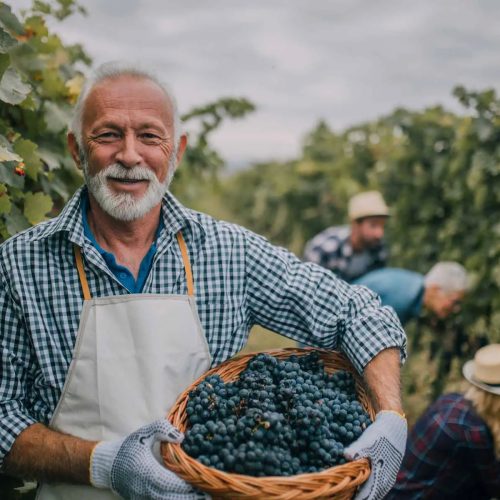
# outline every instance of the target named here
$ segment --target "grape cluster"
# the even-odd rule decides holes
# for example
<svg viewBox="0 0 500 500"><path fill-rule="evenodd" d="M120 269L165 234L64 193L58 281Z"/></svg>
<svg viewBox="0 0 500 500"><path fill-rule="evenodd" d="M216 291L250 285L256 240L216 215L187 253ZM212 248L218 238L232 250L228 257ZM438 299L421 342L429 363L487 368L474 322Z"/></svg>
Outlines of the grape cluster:
<svg viewBox="0 0 500 500"><path fill-rule="evenodd" d="M341 370L331 374L326 373L322 361L316 352L302 356L291 356L285 360L280 360L268 354L262 353L253 357L237 381L225 383L218 375L209 376L190 392L186 408L188 426L182 446L186 453L208 466L225 471L257 476L284 476L321 471L326 468L345 463L344 447L356 440L371 421L357 399L354 380L350 373Z"/></svg>

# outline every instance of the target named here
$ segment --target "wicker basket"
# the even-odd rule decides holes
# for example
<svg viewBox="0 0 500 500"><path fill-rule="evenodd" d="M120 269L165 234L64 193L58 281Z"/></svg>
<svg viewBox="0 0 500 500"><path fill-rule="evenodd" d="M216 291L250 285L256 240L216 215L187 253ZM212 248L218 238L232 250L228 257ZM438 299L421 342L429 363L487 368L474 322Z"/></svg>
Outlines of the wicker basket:
<svg viewBox="0 0 500 500"><path fill-rule="evenodd" d="M322 498L351 499L358 488L369 476L370 468L368 460L362 459L333 467L320 472L282 477L257 477L225 472L204 465L188 455L179 444L162 443L161 451L165 465L182 478L194 486L209 493L213 498L236 499L253 499L314 500ZM189 392L208 375L219 374L224 381L234 381L246 367L249 361L256 353L251 353L233 358L210 370L196 381L182 393L168 415L168 419L180 430L185 431L187 426L186 406ZM373 420L375 414L362 382L349 361L340 353L321 350L315 350L320 356L328 373L332 373L338 370L350 371L355 377L358 399ZM313 349L304 349L288 348L266 352L280 359L287 358L293 354L298 356L310 353Z"/></svg>

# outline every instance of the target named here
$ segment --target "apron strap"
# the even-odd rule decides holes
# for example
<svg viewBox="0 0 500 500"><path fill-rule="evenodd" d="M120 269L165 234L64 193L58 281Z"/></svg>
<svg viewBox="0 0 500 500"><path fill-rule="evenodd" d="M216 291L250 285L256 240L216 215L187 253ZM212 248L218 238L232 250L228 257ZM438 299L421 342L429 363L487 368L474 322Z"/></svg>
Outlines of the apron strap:
<svg viewBox="0 0 500 500"><path fill-rule="evenodd" d="M177 232L177 238L181 253L186 275L188 296L193 296L194 294L193 276L186 244L181 232ZM74 251L77 268L82 289L83 290L84 300L91 300L91 295L83 264L83 260L80 247L74 244Z"/></svg>
<svg viewBox="0 0 500 500"><path fill-rule="evenodd" d="M84 300L91 300L91 296L89 287L83 265L83 261L80 247L74 244L74 249L76 264L82 289L83 290Z"/></svg>
<svg viewBox="0 0 500 500"><path fill-rule="evenodd" d="M181 252L184 266L186 275L187 286L187 290L188 296L194 296L194 289L192 273L189 257L186 244L181 232L179 231L176 235Z"/></svg>

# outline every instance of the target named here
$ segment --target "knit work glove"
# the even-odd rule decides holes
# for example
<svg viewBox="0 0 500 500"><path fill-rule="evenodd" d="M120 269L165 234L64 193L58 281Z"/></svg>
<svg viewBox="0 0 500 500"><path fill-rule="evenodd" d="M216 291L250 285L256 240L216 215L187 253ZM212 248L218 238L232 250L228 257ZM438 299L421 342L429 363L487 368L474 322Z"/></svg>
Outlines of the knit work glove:
<svg viewBox="0 0 500 500"><path fill-rule="evenodd" d="M93 451L90 464L91 476L91 483L94 487L110 489L125 499L161 499L184 500L204 499L209 497L201 492L197 492L188 484L158 462L153 453L153 446L156 441L166 441L179 444L183 439L183 434L179 431L166 420L161 419L143 427L123 439L112 441L103 441L97 444Z"/></svg>
<svg viewBox="0 0 500 500"><path fill-rule="evenodd" d="M357 493L355 500L378 500L384 498L395 483L397 476L405 451L407 435L407 423L405 418L392 411L381 411L376 416L375 420L362 434L355 442L345 449L345 455L347 459L370 458L372 471L370 476Z"/></svg>

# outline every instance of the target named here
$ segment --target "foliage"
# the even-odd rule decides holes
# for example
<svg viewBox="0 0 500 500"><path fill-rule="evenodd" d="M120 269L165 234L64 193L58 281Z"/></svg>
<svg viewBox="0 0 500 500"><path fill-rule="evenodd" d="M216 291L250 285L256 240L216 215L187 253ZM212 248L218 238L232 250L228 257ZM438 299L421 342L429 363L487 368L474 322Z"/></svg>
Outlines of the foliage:
<svg viewBox="0 0 500 500"><path fill-rule="evenodd" d="M402 132L393 154L376 162L371 173L373 182L377 182L396 213L391 225L392 250L396 264L425 272L438 260L457 260L466 267L471 277L471 289L461 319L467 333L466 338L487 338L491 341L500 342L500 299L499 286L500 228L498 224L500 212L500 102L493 91L469 92L459 86L454 93L467 108L468 116L456 117L438 107L417 114L399 110L390 122ZM461 355L460 346L456 346L456 354Z"/></svg>
<svg viewBox="0 0 500 500"><path fill-rule="evenodd" d="M455 260L463 263L471 275L471 289L461 315L444 324L434 323L434 340L424 346L436 363L435 395L441 389L454 359L467 358L483 342L500 342L500 145L500 101L492 90L472 93L458 86L453 93L466 109L461 116L437 107L415 112L399 109L381 119L354 127L340 133L334 133L322 122L306 137L301 157L292 162L259 164L228 179L219 194L227 201L223 215L243 224L300 254L306 241L324 227L345 221L347 199L360 190L375 188L382 191L393 211L388 230L391 250L391 264L425 273L437 260ZM422 335L413 334L411 347L416 351L425 348L418 343Z"/></svg>
<svg viewBox="0 0 500 500"><path fill-rule="evenodd" d="M84 77L76 68L77 64L88 65L91 61L79 45L64 46L59 37L48 30L45 17L52 16L62 20L76 10L83 10L74 0L60 0L52 6L46 2L36 1L20 20L6 3L0 3L0 240L43 220L60 208L68 197L81 182L81 177L66 152L65 128L71 112L71 107L77 97Z"/></svg>
<svg viewBox="0 0 500 500"><path fill-rule="evenodd" d="M283 163L278 162L258 164L229 178L226 183L223 195L227 203L227 215L267 236L276 243L284 245L300 254L306 239L332 223L342 223L345 215L344 208L349 197L359 189L359 182L350 175L353 168L364 169L359 160L366 162L356 150L351 157L345 154L345 138L331 132L325 123L321 122L307 138L304 145L302 158L294 161Z"/></svg>
<svg viewBox="0 0 500 500"><path fill-rule="evenodd" d="M46 2L36 0L20 20L6 3L0 3L0 241L17 232L57 214L68 198L82 183L81 173L76 169L66 147L66 126L70 119L73 107L84 81L84 75L76 68L90 66L91 60L80 45L65 46L57 35L49 32L46 21L49 15L61 21L75 12L86 12L75 0L61 0ZM230 98L226 97L192 110L181 118L197 130L192 136L173 189L186 203L199 197L200 186L213 182L223 165L223 161L209 143L209 135L225 119L242 117L254 109L253 104L243 98Z"/></svg>
<svg viewBox="0 0 500 500"><path fill-rule="evenodd" d="M254 105L248 100L244 98L233 98L225 97L203 106L196 107L181 117L183 123L195 130L188 134L188 145L172 186L172 191L185 203L190 206L196 207L197 201L207 189L207 185L213 186L217 184L219 175L224 165L224 161L217 152L210 146L209 139L210 134L219 127L223 120L230 119L239 119L255 109Z"/></svg>

